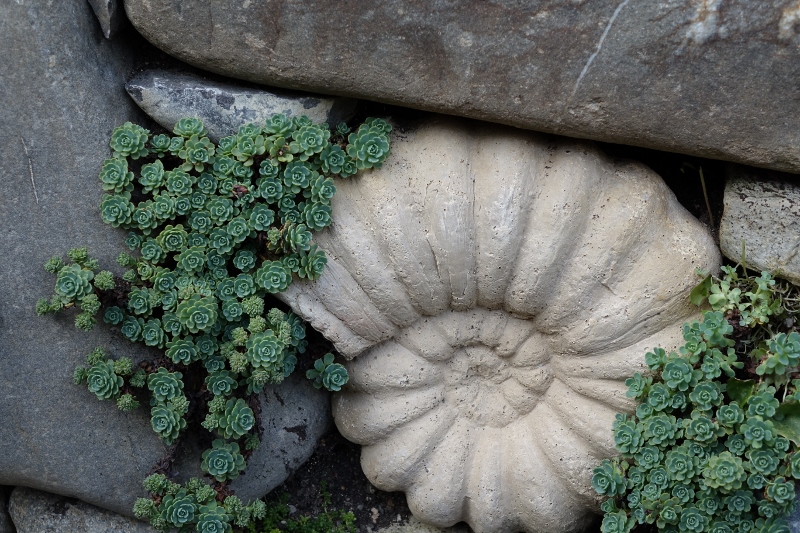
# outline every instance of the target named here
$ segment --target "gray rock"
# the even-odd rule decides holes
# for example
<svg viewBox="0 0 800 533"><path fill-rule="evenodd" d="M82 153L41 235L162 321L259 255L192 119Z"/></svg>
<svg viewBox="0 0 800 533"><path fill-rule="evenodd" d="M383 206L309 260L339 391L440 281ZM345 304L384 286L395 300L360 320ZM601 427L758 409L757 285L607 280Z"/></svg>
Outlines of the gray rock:
<svg viewBox="0 0 800 533"><path fill-rule="evenodd" d="M10 512L19 533L155 533L155 530L146 523L110 512L74 499L22 487L17 487L12 493L9 506Z"/></svg>
<svg viewBox="0 0 800 533"><path fill-rule="evenodd" d="M314 122L328 122L335 125L352 117L357 105L357 100L342 98L325 98L296 92L251 89L233 84L208 81L198 76L158 70L141 72L126 84L126 90L144 111L170 132L179 119L188 116L200 118L205 123L210 138L216 141L221 137L234 134L240 125L251 122L262 122L273 114L282 113L288 116L308 115Z"/></svg>
<svg viewBox="0 0 800 533"><path fill-rule="evenodd" d="M119 0L88 0L99 22L104 35L108 40L115 36L125 18L123 9Z"/></svg>
<svg viewBox="0 0 800 533"><path fill-rule="evenodd" d="M798 506L794 512L790 514L788 520L791 533L800 533L800 495L796 495L796 502Z"/></svg>
<svg viewBox="0 0 800 533"><path fill-rule="evenodd" d="M4 487L0 486L0 533L15 533L15 529L8 512L7 505L11 487Z"/></svg>
<svg viewBox="0 0 800 533"><path fill-rule="evenodd" d="M737 262L741 260L743 243L748 267L759 270L767 270L796 283L800 283L800 189L796 181L788 181L789 176L774 172L731 166L724 194L724 209L719 232L721 250L726 257Z"/></svg>
<svg viewBox="0 0 800 533"><path fill-rule="evenodd" d="M318 442L331 426L330 405L330 394L313 388L308 380L297 371L280 385L268 388L260 395L261 419L262 429L261 444L248 461L246 472L230 484L238 497L246 501L261 497L284 481L311 456ZM188 450L180 456L177 466L181 479L201 477L200 456L204 449L195 442L186 442Z"/></svg>
<svg viewBox="0 0 800 533"><path fill-rule="evenodd" d="M162 0L126 0L127 17L146 38L165 51L189 63L214 72L269 85L360 98L488 120L541 131L678 152L800 172L800 103L793 91L800 74L800 9L793 0L763 0L755 10L750 0L670 0L659 2L600 0L592 2L472 2L468 7L452 2L409 3L404 0L371 3L248 1Z"/></svg>
<svg viewBox="0 0 800 533"><path fill-rule="evenodd" d="M115 258L124 247L125 233L102 224L97 210L103 193L97 178L104 158L109 157L108 139L114 127L126 121L143 122L147 118L123 90L138 42L97 39L94 16L87 2L19 2L0 3L0 18L3 22L0 45L8 57L0 63L0 106L9 112L0 114L0 225L4 252L0 258L0 403L0 485L26 486L69 496L128 515L136 497L145 495L140 483L166 451L152 429L146 409L122 414L111 402L100 402L85 389L72 384L72 372L94 346L103 346L114 356L128 356L137 361L156 357L159 353L124 341L119 333L103 325L86 334L74 328L72 315L37 317L34 308L37 299L52 294L55 278L40 267L50 257L76 246L87 246L103 267L115 270ZM244 497L260 496L282 481L292 468L309 456L327 421L327 395L319 393L298 404L303 388L312 391L306 383L291 381L276 390L285 406L274 395L261 398L266 431L262 448L251 458L252 470L235 485ZM190 476L199 467L199 449L179 470Z"/></svg>

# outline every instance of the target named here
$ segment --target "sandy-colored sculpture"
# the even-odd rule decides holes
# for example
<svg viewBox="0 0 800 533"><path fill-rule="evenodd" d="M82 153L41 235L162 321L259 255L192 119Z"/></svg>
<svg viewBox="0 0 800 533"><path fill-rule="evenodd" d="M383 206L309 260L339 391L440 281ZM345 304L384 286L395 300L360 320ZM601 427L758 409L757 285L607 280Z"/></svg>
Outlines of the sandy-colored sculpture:
<svg viewBox="0 0 800 533"><path fill-rule="evenodd" d="M343 436L363 445L362 466L370 481L382 490L406 492L410 509L419 519L442 527L466 520L477 533L579 531L599 504L591 486L591 469L614 452L611 427L616 411L631 409L623 379L644 368L644 352L655 346L676 347L681 341L680 324L698 314L686 296L697 280L695 268L716 269L720 256L708 232L682 208L660 178L640 163L610 160L590 144L560 139L551 141L527 132L440 117L408 132L393 132L393 152L383 168L351 181L337 182L333 225L316 238L328 255L328 266L318 283L295 283L283 295L292 307L332 341L349 362L350 384L334 399L334 417Z"/></svg>

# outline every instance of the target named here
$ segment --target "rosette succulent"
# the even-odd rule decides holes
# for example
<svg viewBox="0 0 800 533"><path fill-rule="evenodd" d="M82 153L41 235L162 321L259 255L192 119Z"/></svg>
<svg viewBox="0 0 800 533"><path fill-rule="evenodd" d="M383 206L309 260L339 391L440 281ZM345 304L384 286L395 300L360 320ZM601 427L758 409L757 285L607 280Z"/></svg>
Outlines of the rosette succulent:
<svg viewBox="0 0 800 533"><path fill-rule="evenodd" d="M200 137L206 135L206 130L201 120L194 117L187 117L179 120L174 126L173 133L188 139L194 136Z"/></svg>
<svg viewBox="0 0 800 533"><path fill-rule="evenodd" d="M186 428L186 422L183 418L181 413L177 411L169 405L165 405L159 403L151 408L151 424L152 428L167 445L170 445L176 441L181 431Z"/></svg>
<svg viewBox="0 0 800 533"><path fill-rule="evenodd" d="M285 346L276 337L271 330L251 335L246 342L246 355L249 363L255 368L273 368L282 363L283 350Z"/></svg>
<svg viewBox="0 0 800 533"><path fill-rule="evenodd" d="M149 152L146 146L149 134L149 131L137 125L127 122L124 124L114 129L109 143L115 157L123 158L128 157L135 159L146 156Z"/></svg>
<svg viewBox="0 0 800 533"><path fill-rule="evenodd" d="M104 195L103 199L100 205L100 209L103 222L114 227L126 227L131 223L133 212L135 208L128 198L123 195Z"/></svg>
<svg viewBox="0 0 800 533"><path fill-rule="evenodd" d="M195 498L187 493L183 488L175 494L167 494L164 498L161 504L161 518L168 524L175 527L180 527L193 521L198 508Z"/></svg>
<svg viewBox="0 0 800 533"><path fill-rule="evenodd" d="M134 178L134 174L128 170L128 165L126 159L116 158L108 159L104 162L99 176L103 190L110 191L116 193L122 193L133 189L132 183Z"/></svg>
<svg viewBox="0 0 800 533"><path fill-rule="evenodd" d="M183 301L178 304L176 314L184 327L191 333L197 333L200 331L207 331L211 329L217 320L219 311L217 303L215 299L210 297L205 297L195 294L188 299Z"/></svg>
<svg viewBox="0 0 800 533"><path fill-rule="evenodd" d="M357 168L361 169L368 168L381 168L382 164L388 156L390 150L388 136L383 132L378 131L364 124L355 133L351 133L348 137L347 155L356 163Z"/></svg>
<svg viewBox="0 0 800 533"><path fill-rule="evenodd" d="M221 436L226 439L237 439L247 433L253 426L255 421L253 412L242 399L230 399L226 402L224 411L220 415L218 424L218 430Z"/></svg>
<svg viewBox="0 0 800 533"><path fill-rule="evenodd" d="M253 278L256 284L267 292L274 294L285 290L291 283L291 272L286 269L282 262L278 261L264 261L261 267L254 274Z"/></svg>
<svg viewBox="0 0 800 533"><path fill-rule="evenodd" d="M148 388L153 395L155 402L163 404L180 396L183 394L183 389L182 374L177 372L171 373L162 367L156 372L149 375L147 381Z"/></svg>
<svg viewBox="0 0 800 533"><path fill-rule="evenodd" d="M55 289L56 294L64 304L66 304L85 297L93 292L93 287L91 282L95 274L90 270L84 269L77 265L71 264L60 269L56 280Z"/></svg>
<svg viewBox="0 0 800 533"><path fill-rule="evenodd" d="M212 448L203 452L202 457L201 469L207 474L213 477L220 482L236 479L245 468L245 461L239 450L239 446L235 442L227 443L221 439L217 439L212 442Z"/></svg>
<svg viewBox="0 0 800 533"><path fill-rule="evenodd" d="M100 361L89 368L86 377L88 390L96 395L100 399L113 399L119 396L121 387L123 386L124 380L114 372L114 363L110 360Z"/></svg>
<svg viewBox="0 0 800 533"><path fill-rule="evenodd" d="M189 171L194 170L198 172L203 172L206 164L213 164L215 161L215 147L208 137L198 137L198 135L193 135L186 140L181 150L178 151L178 157L186 161L179 167L184 171Z"/></svg>

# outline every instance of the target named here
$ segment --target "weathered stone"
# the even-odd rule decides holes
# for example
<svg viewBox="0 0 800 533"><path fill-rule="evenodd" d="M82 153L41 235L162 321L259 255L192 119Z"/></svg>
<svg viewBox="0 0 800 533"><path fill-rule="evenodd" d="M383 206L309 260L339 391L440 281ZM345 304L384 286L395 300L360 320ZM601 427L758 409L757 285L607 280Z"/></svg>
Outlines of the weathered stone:
<svg viewBox="0 0 800 533"><path fill-rule="evenodd" d="M10 512L18 533L155 533L155 530L146 523L105 510L78 500L27 488L17 487L12 493L9 505Z"/></svg>
<svg viewBox="0 0 800 533"><path fill-rule="evenodd" d="M282 113L288 116L308 115L315 123L328 122L335 125L352 117L357 105L357 100L342 98L327 98L294 92L251 89L233 84L207 81L198 76L157 70L141 72L126 84L126 90L144 111L170 132L179 119L188 116L200 118L204 123L211 139L216 141L221 137L236 133L239 126L251 122L262 122L273 114Z"/></svg>
<svg viewBox="0 0 800 533"><path fill-rule="evenodd" d="M733 165L729 171L729 178L726 184L724 196L724 211L719 229L720 247L724 255L734 261L739 262L742 258L743 245L747 267L759 270L765 270L796 283L800 283L800 187L794 177L775 172L754 170Z"/></svg>
<svg viewBox="0 0 800 533"><path fill-rule="evenodd" d="M361 465L368 479L380 490L405 492L411 512L422 521L442 528L464 520L481 533L581 531L591 520L599 498L591 486L592 468L616 452L611 428L618 411L631 411L636 402L626 396L625 379L644 368L644 353L657 345L671 351L684 343L680 323L694 319L699 313L686 296L697 282L695 268L717 269L720 257L709 231L680 206L672 192L654 172L639 163L609 159L587 142L547 139L525 131L439 117L414 129L393 130L392 155L380 169L337 184L332 225L314 236L329 258L325 271L314 284L295 283L279 296L328 338L349 361L350 382L332 401L336 424L343 436L362 445Z"/></svg>
<svg viewBox="0 0 800 533"><path fill-rule="evenodd" d="M260 497L282 483L311 456L318 442L331 426L330 403L330 394L315 389L302 373L296 372L280 385L267 387L260 397L262 429L261 444L248 461L245 473L230 484L236 495L247 501ZM196 448L196 452L185 456L181 464L184 477L200 476L200 455L204 450Z"/></svg>
<svg viewBox="0 0 800 533"><path fill-rule="evenodd" d="M481 2L468 4L395 0L367 6L358 2L277 1L127 0L124 5L134 26L156 46L189 63L214 72L270 85L360 98L488 120L548 132L742 162L800 173L800 102L792 92L800 73L800 7L795 0L763 0L755 10L750 0L671 0L659 2L608 0L589 2Z"/></svg>
<svg viewBox="0 0 800 533"><path fill-rule="evenodd" d="M0 106L9 112L0 114L0 221L4 251L0 256L0 415L0 484L31 487L74 497L128 515L136 497L145 495L140 483L163 456L166 449L151 428L146 408L123 414L110 402L100 402L84 388L72 384L72 372L94 346L102 346L115 356L129 356L136 361L155 358L160 353L123 340L119 333L102 324L88 334L75 329L71 313L38 318L34 310L38 298L51 296L55 278L40 267L51 255L64 255L70 247L87 246L103 267L119 271L114 259L124 249L125 232L103 225L97 209L103 193L97 177L104 159L110 155L108 141L113 128L126 121L143 122L146 118L123 89L137 42L100 39L89 3L75 0L66 3L7 2L0 4L0 18L3 22L0 45L8 57L0 63ZM266 432L263 445L251 459L251 471L234 483L240 495L247 497L260 496L281 482L295 466L307 458L327 424L328 395L314 391L304 379L296 378L262 397L262 415ZM199 449L180 468L182 474L199 473Z"/></svg>
<svg viewBox="0 0 800 533"><path fill-rule="evenodd" d="M419 522L416 518L412 517L407 523L394 525L379 529L375 533L468 533L468 528L463 525L459 525L442 529Z"/></svg>
<svg viewBox="0 0 800 533"><path fill-rule="evenodd" d="M104 35L108 40L115 36L125 18L124 11L122 6L119 0L88 0L99 22Z"/></svg>

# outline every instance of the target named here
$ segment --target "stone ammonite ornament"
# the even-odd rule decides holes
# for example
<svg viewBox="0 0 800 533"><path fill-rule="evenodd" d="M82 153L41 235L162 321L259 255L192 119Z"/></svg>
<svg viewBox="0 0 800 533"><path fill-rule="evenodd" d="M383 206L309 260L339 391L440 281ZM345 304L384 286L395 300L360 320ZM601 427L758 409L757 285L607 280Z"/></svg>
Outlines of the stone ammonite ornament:
<svg viewBox="0 0 800 533"><path fill-rule="evenodd" d="M688 301L688 291L699 281L695 269L716 270L720 255L708 231L681 207L658 175L639 163L609 159L589 143L562 139L550 140L529 132L438 117L412 130L393 133L392 154L381 169L338 183L333 203L333 224L315 239L328 255L328 266L317 283L295 283L281 296L349 359L350 382L333 401L335 421L343 436L363 445L361 465L373 485L386 491L405 491L411 511L422 521L444 527L465 520L478 533L579 531L598 508L598 498L591 487L592 467L615 453L611 427L616 412L634 407L625 394L624 378L644 369L644 352L658 345L672 350L682 343L680 324L700 314Z"/></svg>

